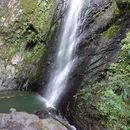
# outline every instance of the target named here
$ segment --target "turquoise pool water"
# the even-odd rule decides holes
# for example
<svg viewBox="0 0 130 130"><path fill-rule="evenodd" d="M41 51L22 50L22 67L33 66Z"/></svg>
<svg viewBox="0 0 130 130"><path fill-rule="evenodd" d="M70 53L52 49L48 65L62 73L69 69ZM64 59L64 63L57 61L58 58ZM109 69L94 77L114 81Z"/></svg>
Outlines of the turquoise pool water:
<svg viewBox="0 0 130 130"><path fill-rule="evenodd" d="M30 113L35 113L37 111L42 110L46 108L46 104L45 100L36 93L28 92L12 91L9 91L5 92L0 92L0 113L5 113L9 112L10 107L11 108L15 108L18 111L24 111Z"/></svg>

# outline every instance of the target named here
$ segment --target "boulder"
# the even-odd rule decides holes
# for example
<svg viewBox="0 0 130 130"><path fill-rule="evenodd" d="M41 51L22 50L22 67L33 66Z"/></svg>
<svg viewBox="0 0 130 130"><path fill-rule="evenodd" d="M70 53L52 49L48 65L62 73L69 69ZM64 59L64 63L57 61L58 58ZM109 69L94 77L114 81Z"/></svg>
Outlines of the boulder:
<svg viewBox="0 0 130 130"><path fill-rule="evenodd" d="M51 118L43 119L39 119L39 117L35 115L26 113L24 112L18 112L13 108L11 108L9 114L2 114L1 112L0 117L0 130L69 130L66 127L57 121Z"/></svg>

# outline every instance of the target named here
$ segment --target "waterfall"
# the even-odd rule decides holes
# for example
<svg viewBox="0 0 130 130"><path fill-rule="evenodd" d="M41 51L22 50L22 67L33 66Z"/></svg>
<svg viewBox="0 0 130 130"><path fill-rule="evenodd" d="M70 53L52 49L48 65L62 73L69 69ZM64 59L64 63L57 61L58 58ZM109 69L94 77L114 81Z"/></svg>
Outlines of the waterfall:
<svg viewBox="0 0 130 130"><path fill-rule="evenodd" d="M57 103L58 104L63 93L65 93L68 81L69 76L73 69L74 69L74 65L76 64L77 58L76 54L75 54L79 39L78 36L78 31L80 28L81 21L80 18L83 5L83 0L71 0L68 2L70 2L65 22L64 23L62 26L63 30L61 32L62 36L61 34L60 39L58 45L58 50L57 50L55 59L54 64L55 65L54 69L51 73L50 78L47 85L47 89L45 92L44 96L45 98L51 105L56 107Z"/></svg>

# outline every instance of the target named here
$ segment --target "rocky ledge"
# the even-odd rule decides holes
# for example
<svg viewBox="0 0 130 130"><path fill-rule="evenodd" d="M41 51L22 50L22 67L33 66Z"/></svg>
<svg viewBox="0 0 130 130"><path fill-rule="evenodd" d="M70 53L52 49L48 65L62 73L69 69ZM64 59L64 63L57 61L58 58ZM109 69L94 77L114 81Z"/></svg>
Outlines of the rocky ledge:
<svg viewBox="0 0 130 130"><path fill-rule="evenodd" d="M69 130L66 127L54 119L50 117L45 119L40 119L37 115L31 114L29 114L25 112L18 112L14 109L11 108L9 113L7 114L0 114L0 130Z"/></svg>

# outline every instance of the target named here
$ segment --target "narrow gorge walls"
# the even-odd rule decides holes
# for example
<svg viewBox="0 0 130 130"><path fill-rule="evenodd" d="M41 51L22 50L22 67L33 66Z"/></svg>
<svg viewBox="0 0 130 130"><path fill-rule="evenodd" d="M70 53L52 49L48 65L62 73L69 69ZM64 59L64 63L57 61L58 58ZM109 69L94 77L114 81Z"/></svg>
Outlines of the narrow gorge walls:
<svg viewBox="0 0 130 130"><path fill-rule="evenodd" d="M67 97L68 99L70 95L73 95L78 88L82 88L87 82L90 83L96 81L100 74L101 74L108 68L110 63L116 59L119 49L119 44L114 43L113 45L111 42L111 38L108 37L103 34L104 30L107 30L112 23L112 22L118 15L118 8L115 1L108 0L102 1L104 0L99 0L89 1L85 0L82 9L81 13L81 17L78 17L82 24L78 25L78 31L77 35L81 38L77 39L78 42L78 46L76 46L76 48L75 52L77 56L77 62L76 66L71 73L67 80L68 81L67 86L67 88L63 91L66 91L60 99L62 101L63 100L67 102ZM44 57L44 67L43 72L42 81L43 91L46 92L47 87L46 87L53 69L55 69L55 55L57 52L57 43L59 43L59 37L61 37L61 30L62 26L66 20L66 14L68 13L69 1L67 0L66 1L60 0L55 11L52 22L51 26L51 30L48 36L47 42L48 50L46 54L46 57ZM50 87L55 87L53 82ZM68 50L71 45L72 44L68 45ZM113 28L116 30L114 26ZM111 37L114 37L114 33L113 36ZM70 21L73 22L75 21ZM67 24L66 27L67 29ZM68 27L69 29L69 24ZM58 90L53 90L56 91Z"/></svg>

